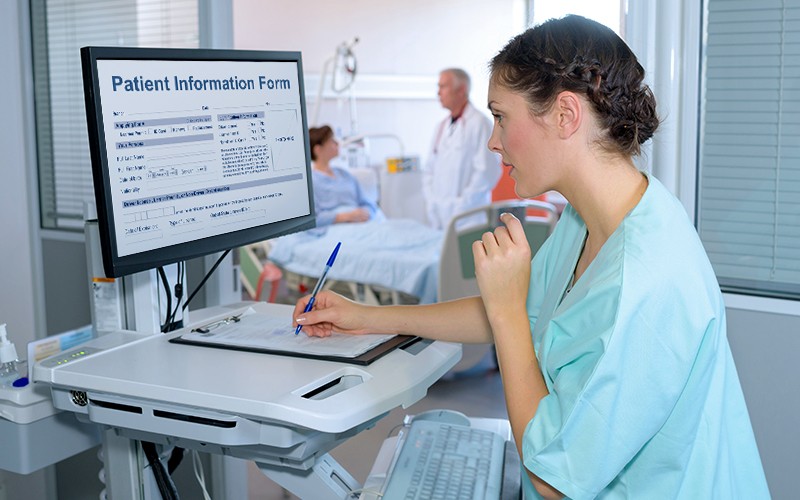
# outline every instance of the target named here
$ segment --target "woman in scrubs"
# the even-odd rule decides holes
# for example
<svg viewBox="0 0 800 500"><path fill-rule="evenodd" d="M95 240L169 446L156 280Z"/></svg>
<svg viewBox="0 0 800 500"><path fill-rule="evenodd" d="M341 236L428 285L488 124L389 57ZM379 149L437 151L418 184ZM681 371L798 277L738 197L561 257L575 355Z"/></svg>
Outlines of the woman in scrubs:
<svg viewBox="0 0 800 500"><path fill-rule="evenodd" d="M540 24L513 39L492 59L488 103L495 120L488 148L501 154L520 197L532 197L554 189L570 201L552 235L533 259L520 222L508 213L501 217L504 225L472 245L481 296L431 305L375 307L358 304L328 292L318 295L314 311L302 313L308 298L301 299L293 313L308 335L327 336L330 331L400 333L450 341L495 343L513 435L524 466L525 498L680 498L757 499L770 497L726 334L725 309L718 283L695 229L681 205L656 178L636 168L632 159L659 126L654 99L635 56L613 30L576 15Z"/></svg>

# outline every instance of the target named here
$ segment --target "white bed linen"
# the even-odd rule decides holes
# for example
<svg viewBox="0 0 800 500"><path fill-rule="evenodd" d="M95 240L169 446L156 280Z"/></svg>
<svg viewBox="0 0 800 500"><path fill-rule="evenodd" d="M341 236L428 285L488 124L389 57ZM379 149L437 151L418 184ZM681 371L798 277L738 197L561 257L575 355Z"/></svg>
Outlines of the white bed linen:
<svg viewBox="0 0 800 500"><path fill-rule="evenodd" d="M315 278L320 276L331 253L337 242L342 243L338 256L328 275L329 279L381 286L418 297L421 303L435 303L437 296L437 277L443 233L411 219L389 219L362 223L343 223L294 234L271 240L269 259L286 270Z"/></svg>

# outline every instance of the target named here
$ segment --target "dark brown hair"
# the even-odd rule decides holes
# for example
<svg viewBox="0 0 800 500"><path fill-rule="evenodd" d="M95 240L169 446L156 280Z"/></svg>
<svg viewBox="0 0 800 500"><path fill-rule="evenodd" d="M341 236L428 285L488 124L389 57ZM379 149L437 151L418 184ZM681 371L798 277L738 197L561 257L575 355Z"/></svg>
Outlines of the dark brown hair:
<svg viewBox="0 0 800 500"><path fill-rule="evenodd" d="M314 150L315 146L324 144L327 141L334 135L332 128L327 125L319 127L313 127L309 128L309 141L312 160L317 160Z"/></svg>
<svg viewBox="0 0 800 500"><path fill-rule="evenodd" d="M649 87L643 83L645 72L634 54L621 38L608 27L580 16L569 15L563 18L549 20L513 38L490 62L491 78L493 82L525 97L533 114L538 115L550 109L559 93L566 90L586 97L591 104L606 135L601 141L604 148L633 157L640 153L640 145L652 137L659 124L655 98Z"/></svg>

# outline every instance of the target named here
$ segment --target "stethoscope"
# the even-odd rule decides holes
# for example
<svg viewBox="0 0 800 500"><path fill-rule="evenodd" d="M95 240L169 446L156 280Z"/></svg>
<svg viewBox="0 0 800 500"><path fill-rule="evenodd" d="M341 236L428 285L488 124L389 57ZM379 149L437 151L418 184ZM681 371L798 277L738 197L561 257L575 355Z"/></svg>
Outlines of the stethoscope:
<svg viewBox="0 0 800 500"><path fill-rule="evenodd" d="M434 155L438 153L438 148L444 132L445 127L447 127L448 133L448 137L452 135L457 125L456 125L460 118L460 117L451 118L450 124L447 124L443 121L440 125L436 138L434 145L433 151Z"/></svg>

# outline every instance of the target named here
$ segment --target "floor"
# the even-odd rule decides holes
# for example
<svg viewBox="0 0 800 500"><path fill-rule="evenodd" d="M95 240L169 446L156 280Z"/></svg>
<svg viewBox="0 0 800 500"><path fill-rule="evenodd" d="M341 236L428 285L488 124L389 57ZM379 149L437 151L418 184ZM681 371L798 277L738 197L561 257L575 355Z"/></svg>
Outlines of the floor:
<svg viewBox="0 0 800 500"><path fill-rule="evenodd" d="M407 409L397 408L377 423L373 428L363 432L342 444L330 453L358 481L363 483L368 475L383 440L394 433L395 426L401 424L405 414L415 414L432 409L453 409L473 417L507 418L507 415L499 372L492 370L466 376L440 380L430 388L427 396ZM297 499L296 496L286 493L277 485L264 476L252 462L248 466L248 480L249 500L274 500Z"/></svg>

